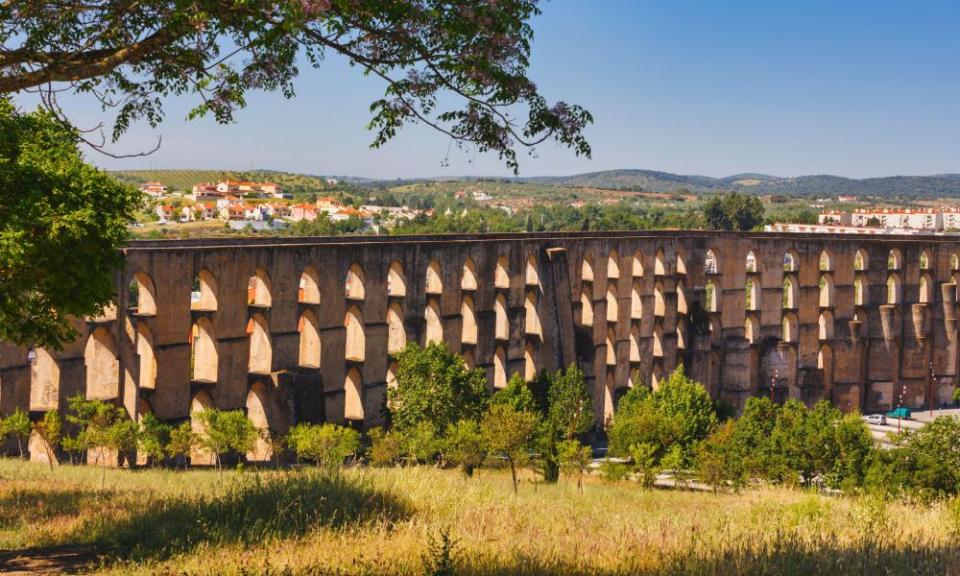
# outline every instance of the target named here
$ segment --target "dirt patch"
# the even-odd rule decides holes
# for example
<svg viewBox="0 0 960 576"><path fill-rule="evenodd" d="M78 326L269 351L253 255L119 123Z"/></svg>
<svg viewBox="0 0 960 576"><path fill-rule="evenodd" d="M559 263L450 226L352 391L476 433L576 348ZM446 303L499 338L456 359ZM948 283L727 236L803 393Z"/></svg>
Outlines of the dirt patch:
<svg viewBox="0 0 960 576"><path fill-rule="evenodd" d="M72 574L87 571L91 564L97 563L98 555L92 547L53 547L11 551L0 551L0 574L23 575Z"/></svg>

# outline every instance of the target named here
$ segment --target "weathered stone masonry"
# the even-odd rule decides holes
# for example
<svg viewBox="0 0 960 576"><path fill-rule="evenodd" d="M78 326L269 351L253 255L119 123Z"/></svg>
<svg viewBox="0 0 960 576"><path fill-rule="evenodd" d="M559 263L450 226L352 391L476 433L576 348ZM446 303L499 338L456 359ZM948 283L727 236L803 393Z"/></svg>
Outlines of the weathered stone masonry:
<svg viewBox="0 0 960 576"><path fill-rule="evenodd" d="M680 363L715 396L739 407L748 396L761 394L812 402L826 398L845 410L877 410L902 404L919 408L950 401L957 374L956 278L960 277L960 242L945 237L887 236L856 237L690 232L686 231L448 236L232 239L131 242L125 249L127 267L117 276L119 306L105 317L76 322L82 337L59 352L0 345L0 414L21 406L35 414L64 405L73 394L121 402L133 417L150 410L162 419L181 420L203 407L245 408L256 425L282 431L296 421L331 421L368 427L381 423L386 388L393 379L392 355L408 341L443 340L471 365L486 369L491 388L504 385L509 375L557 369L577 361L593 386L599 423L611 415L621 394L632 385L654 385Z"/></svg>

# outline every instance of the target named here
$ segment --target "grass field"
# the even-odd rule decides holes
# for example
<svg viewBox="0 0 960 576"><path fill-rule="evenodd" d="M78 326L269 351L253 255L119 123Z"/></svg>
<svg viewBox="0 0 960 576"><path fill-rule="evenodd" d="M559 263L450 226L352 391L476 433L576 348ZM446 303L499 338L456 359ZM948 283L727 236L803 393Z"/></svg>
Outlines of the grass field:
<svg viewBox="0 0 960 576"><path fill-rule="evenodd" d="M634 484L608 484L590 477L581 496L570 481L552 485L525 483L514 497L506 474L484 471L479 478L465 479L458 472L427 468L347 470L339 480L308 472L227 472L221 477L212 471L106 470L64 466L52 472L41 466L4 459L0 468L0 572L18 569L89 570L111 574L654 574L939 574L960 572L960 558L950 506L914 507L866 498L833 498L789 489L757 489L735 494L643 490Z"/></svg>

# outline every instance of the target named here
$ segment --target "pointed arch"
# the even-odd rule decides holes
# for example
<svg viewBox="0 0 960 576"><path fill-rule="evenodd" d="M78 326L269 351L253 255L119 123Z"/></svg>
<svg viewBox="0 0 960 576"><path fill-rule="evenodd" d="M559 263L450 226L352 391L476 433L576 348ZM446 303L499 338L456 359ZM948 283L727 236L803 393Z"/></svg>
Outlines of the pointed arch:
<svg viewBox="0 0 960 576"><path fill-rule="evenodd" d="M299 356L298 365L302 367L317 368L321 367L321 343L319 327L319 322L315 313L311 310L306 310L301 316L298 325L300 335L299 338Z"/></svg>
<svg viewBox="0 0 960 576"><path fill-rule="evenodd" d="M654 273L655 276L665 276L667 268L665 259L665 255L662 248L656 252L655 260Z"/></svg>
<svg viewBox="0 0 960 576"><path fill-rule="evenodd" d="M960 256L957 252L950 255L950 271L960 271Z"/></svg>
<svg viewBox="0 0 960 576"><path fill-rule="evenodd" d="M537 259L535 255L532 254L528 256L525 271L525 284L528 286L539 286L540 283Z"/></svg>
<svg viewBox="0 0 960 576"><path fill-rule="evenodd" d="M403 266L398 260L391 263L388 271L387 286L387 294L391 297L402 297L406 296L406 278Z"/></svg>
<svg viewBox="0 0 960 576"><path fill-rule="evenodd" d="M866 271L868 268L868 256L866 251L862 249L858 249L855 254L854 263L854 270L858 272Z"/></svg>
<svg viewBox="0 0 960 576"><path fill-rule="evenodd" d="M581 263L581 282L594 282L593 264L593 260L592 255L587 251L583 256Z"/></svg>
<svg viewBox="0 0 960 576"><path fill-rule="evenodd" d="M704 270L706 274L719 274L719 263L716 255L713 249L708 249L705 256L704 265Z"/></svg>
<svg viewBox="0 0 960 576"><path fill-rule="evenodd" d="M84 359L86 370L86 395L87 399L104 400L117 398L119 385L119 363L116 352L116 346L112 335L105 327L99 326L88 337L84 353Z"/></svg>
<svg viewBox="0 0 960 576"><path fill-rule="evenodd" d="M902 254L900 250L896 248L894 248L889 251L887 262L887 270L901 270L902 266Z"/></svg>
<svg viewBox="0 0 960 576"><path fill-rule="evenodd" d="M631 310L630 315L631 319L636 320L642 319L643 311L643 307L641 293L641 287L640 282L634 280L631 291Z"/></svg>
<svg viewBox="0 0 960 576"><path fill-rule="evenodd" d="M818 283L819 305L822 308L832 308L835 304L835 289L832 274L825 273L820 275L820 278Z"/></svg>
<svg viewBox="0 0 960 576"><path fill-rule="evenodd" d="M497 346L495 352L493 362L494 373L493 384L495 389L500 389L505 388L507 384L506 367L506 356L504 348L501 346Z"/></svg>
<svg viewBox="0 0 960 576"><path fill-rule="evenodd" d="M248 305L256 307L265 308L271 307L272 303L271 283L269 275L264 268L257 268L252 276L248 279L247 294L247 299Z"/></svg>
<svg viewBox="0 0 960 576"><path fill-rule="evenodd" d="M638 249L634 254L632 261L632 276L635 278L642 277L644 274L643 253Z"/></svg>
<svg viewBox="0 0 960 576"><path fill-rule="evenodd" d="M663 327L658 323L654 326L653 337L653 356L656 358L661 358L664 356L663 335Z"/></svg>
<svg viewBox="0 0 960 576"><path fill-rule="evenodd" d="M655 317L664 317L666 310L666 304L664 291L662 281L656 281L654 288L654 313Z"/></svg>
<svg viewBox="0 0 960 576"><path fill-rule="evenodd" d="M829 310L822 310L818 320L818 338L821 340L831 340L834 336L834 318L832 312Z"/></svg>
<svg viewBox="0 0 960 576"><path fill-rule="evenodd" d="M461 338L461 344L477 344L478 338L478 331L474 306L473 298L468 295L463 298L461 306L462 331Z"/></svg>
<svg viewBox="0 0 960 576"><path fill-rule="evenodd" d="M137 336L136 347L139 360L139 375L138 384L139 388L152 390L156 388L157 368L157 362L154 347L154 343L153 338L148 326L142 322L138 322L136 328Z"/></svg>
<svg viewBox="0 0 960 576"><path fill-rule="evenodd" d="M745 270L747 274L757 273L758 269L757 264L757 260L754 251L750 250L747 254L745 260Z"/></svg>
<svg viewBox="0 0 960 576"><path fill-rule="evenodd" d="M363 394L363 379L360 371L356 367L352 367L348 372L345 378L344 387L344 419L350 421L363 421L364 417Z"/></svg>
<svg viewBox="0 0 960 576"><path fill-rule="evenodd" d="M425 287L425 291L427 294L436 295L442 294L443 290L442 268L440 262L434 259L430 261L426 270Z"/></svg>
<svg viewBox="0 0 960 576"><path fill-rule="evenodd" d="M218 351L212 323L208 318L198 318L192 328L191 336L192 354L192 380L212 383L218 381Z"/></svg>
<svg viewBox="0 0 960 576"><path fill-rule="evenodd" d="M504 289L508 289L510 285L509 266L506 256L498 256L495 273L495 288Z"/></svg>
<svg viewBox="0 0 960 576"><path fill-rule="evenodd" d="M617 295L617 288L615 283L609 282L606 294L606 318L608 323L616 324L619 317L619 305Z"/></svg>
<svg viewBox="0 0 960 576"><path fill-rule="evenodd" d="M759 319L756 316L751 314L746 317L744 325L744 338L751 344L756 344L760 333Z"/></svg>
<svg viewBox="0 0 960 576"><path fill-rule="evenodd" d="M677 312L680 314L689 314L689 309L687 299L685 284L683 277L677 279L676 287L677 307Z"/></svg>
<svg viewBox="0 0 960 576"><path fill-rule="evenodd" d="M795 280L791 276L786 276L783 281L782 290L782 308L787 309L796 309L797 305L797 288Z"/></svg>
<svg viewBox="0 0 960 576"><path fill-rule="evenodd" d="M715 313L719 311L719 289L716 283L711 279L706 281L705 290L705 300L704 307L708 312Z"/></svg>
<svg viewBox="0 0 960 576"><path fill-rule="evenodd" d="M682 319L676 324L676 346L678 350L682 350L686 349L686 344L687 340L686 335L687 330L686 326L686 322Z"/></svg>
<svg viewBox="0 0 960 576"><path fill-rule="evenodd" d="M424 315L426 324L425 339L425 344L428 345L435 342L440 343L444 341L444 337L439 302L435 299L430 299L427 303L425 308Z"/></svg>
<svg viewBox="0 0 960 576"><path fill-rule="evenodd" d="M798 322L796 316L792 312L784 315L781 325L782 331L781 338L784 342L791 343L796 342L798 337Z"/></svg>
<svg viewBox="0 0 960 576"><path fill-rule="evenodd" d="M193 433L199 436L204 436L206 433L206 426L200 415L203 411L216 407L208 391L202 390L195 394L191 400L190 419L190 423ZM213 465L215 459L214 454L203 448L195 445L191 448L190 457L190 465L195 466Z"/></svg>
<svg viewBox="0 0 960 576"><path fill-rule="evenodd" d="M745 284L745 310L752 311L760 310L759 285L752 277L748 277Z"/></svg>
<svg viewBox="0 0 960 576"><path fill-rule="evenodd" d="M606 364L609 366L613 366L617 363L615 343L616 344L615 335L613 329L608 329L607 331L605 343L606 359Z"/></svg>
<svg viewBox="0 0 960 576"><path fill-rule="evenodd" d="M639 327L635 324L631 327L630 338L630 345L629 358L631 363L638 363L641 361L640 346L640 334Z"/></svg>
<svg viewBox="0 0 960 576"><path fill-rule="evenodd" d="M932 268L933 258L931 251L928 249L923 249L919 257L919 264L921 270L929 270Z"/></svg>
<svg viewBox="0 0 960 576"><path fill-rule="evenodd" d="M533 380L536 378L538 369L537 364L536 353L531 342L527 342L524 352L524 380L528 382Z"/></svg>
<svg viewBox="0 0 960 576"><path fill-rule="evenodd" d="M580 304L581 302L581 318L580 322L582 326L593 326L594 322L593 304L590 295L591 290L589 285L583 285L581 288Z"/></svg>
<svg viewBox="0 0 960 576"><path fill-rule="evenodd" d="M620 259L618 251L616 249L612 249L608 255L607 266L607 279L619 279L620 275Z"/></svg>
<svg viewBox="0 0 960 576"><path fill-rule="evenodd" d="M603 413L605 425L610 423L614 417L615 409L615 402L614 398L615 392L615 381L614 374L609 369L604 376L604 384Z"/></svg>
<svg viewBox="0 0 960 576"><path fill-rule="evenodd" d="M854 302L855 306L865 306L868 304L866 280L862 274L858 274L854 280Z"/></svg>
<svg viewBox="0 0 960 576"><path fill-rule="evenodd" d="M134 315L143 316L155 316L157 312L155 287L152 278L146 272L137 272L132 276L129 286L129 294L128 307Z"/></svg>
<svg viewBox="0 0 960 576"><path fill-rule="evenodd" d="M504 294L498 294L495 300L494 308L495 310L495 340L509 340L509 323L507 311L507 303Z"/></svg>
<svg viewBox="0 0 960 576"><path fill-rule="evenodd" d="M682 251L678 249L676 255L676 264L675 271L677 275L687 275L686 259Z"/></svg>
<svg viewBox="0 0 960 576"><path fill-rule="evenodd" d="M258 382L252 385L248 392L245 404L247 416L257 433L252 449L246 454L247 460L255 462L268 462L272 456L272 446L267 440L270 433L270 419L268 413L268 392L262 383Z"/></svg>
<svg viewBox="0 0 960 576"><path fill-rule="evenodd" d="M269 327L265 318L261 314L256 314L248 320L247 333L249 340L249 350L248 371L252 373L263 374L269 374L272 370L272 344Z"/></svg>
<svg viewBox="0 0 960 576"><path fill-rule="evenodd" d="M346 313L344 321L345 331L345 360L356 362L361 362L365 361L365 327L360 310L357 306L351 306Z"/></svg>
<svg viewBox="0 0 960 576"><path fill-rule="evenodd" d="M404 321L405 316L402 305L398 302L394 302L389 307L387 313L388 335L388 341L387 350L388 354L397 354L407 345L407 339Z"/></svg>
<svg viewBox="0 0 960 576"><path fill-rule="evenodd" d="M216 282L211 272L203 268L195 277L192 285L191 296L191 309L201 311L217 311L217 293Z"/></svg>
<svg viewBox="0 0 960 576"><path fill-rule="evenodd" d="M821 382L824 387L828 389L832 387L833 381L833 354L832 349L829 345L825 344L820 347L818 352L817 363L817 367L821 373Z"/></svg>
<svg viewBox="0 0 960 576"><path fill-rule="evenodd" d="M791 249L784 253L783 262L783 268L784 272L799 272L799 257L796 251Z"/></svg>
<svg viewBox="0 0 960 576"><path fill-rule="evenodd" d="M358 263L353 263L348 269L345 280L345 298L349 300L360 301L365 300L365 274L362 266Z"/></svg>
<svg viewBox="0 0 960 576"><path fill-rule="evenodd" d="M477 275L475 262L471 257L467 257L462 267L461 284L461 289L467 291L474 291L478 289Z"/></svg>
<svg viewBox="0 0 960 576"><path fill-rule="evenodd" d="M31 363L30 396L29 407L30 411L41 411L59 409L60 383L60 368L59 364L52 354L45 348L34 348L35 356Z"/></svg>
<svg viewBox="0 0 960 576"><path fill-rule="evenodd" d="M920 275L918 290L919 288L918 301L920 303L932 303L934 300L934 282L928 273L924 273Z"/></svg>
<svg viewBox="0 0 960 576"><path fill-rule="evenodd" d="M819 259L818 269L822 272L829 272L833 270L832 265L832 258L828 250L825 249L821 251Z"/></svg>
<svg viewBox="0 0 960 576"><path fill-rule="evenodd" d="M895 273L889 273L887 281L887 288L886 292L887 296L887 304L901 304L901 293L902 295L900 276Z"/></svg>
<svg viewBox="0 0 960 576"><path fill-rule="evenodd" d="M542 331L538 308L538 296L536 290L529 290L526 295L524 307L525 313L525 334L531 336L542 336Z"/></svg>
<svg viewBox="0 0 960 576"><path fill-rule="evenodd" d="M313 266L309 266L304 269L301 275L298 288L298 302L306 304L320 304L321 298L319 286L319 276L316 270Z"/></svg>

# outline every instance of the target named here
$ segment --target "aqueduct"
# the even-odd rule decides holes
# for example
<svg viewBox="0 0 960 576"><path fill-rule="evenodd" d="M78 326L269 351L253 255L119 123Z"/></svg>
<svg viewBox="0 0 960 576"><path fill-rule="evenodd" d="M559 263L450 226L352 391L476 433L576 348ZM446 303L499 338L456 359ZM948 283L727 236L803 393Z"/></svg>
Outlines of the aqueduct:
<svg viewBox="0 0 960 576"><path fill-rule="evenodd" d="M83 337L59 351L0 346L0 414L24 407L36 417L76 394L120 402L134 418L148 411L169 421L184 420L203 407L244 408L257 426L283 431L295 421L330 421L368 428L382 422L386 388L395 382L393 356L408 342L445 341L470 366L485 369L491 389L503 386L513 372L526 376L578 362L592 386L599 425L614 412L619 396L633 385L653 385L681 364L716 397L738 407L752 395L831 401L841 409L869 411L903 405L918 408L950 401L957 379L957 280L960 276L960 240L930 236L852 236L667 231L384 237L217 239L130 242L125 248L126 268L117 274L118 305L102 317L75 322ZM250 457L261 457L267 448L259 447Z"/></svg>

